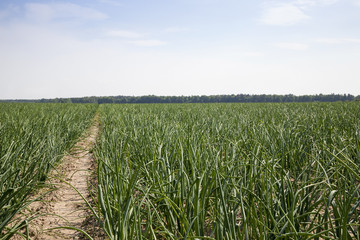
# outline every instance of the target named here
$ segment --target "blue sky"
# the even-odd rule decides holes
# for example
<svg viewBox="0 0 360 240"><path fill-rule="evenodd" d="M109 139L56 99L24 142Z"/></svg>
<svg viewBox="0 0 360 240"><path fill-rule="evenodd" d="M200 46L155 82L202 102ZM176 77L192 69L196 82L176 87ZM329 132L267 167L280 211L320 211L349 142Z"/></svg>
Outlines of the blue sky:
<svg viewBox="0 0 360 240"><path fill-rule="evenodd" d="M123 95L198 95L247 93L252 94L287 94L348 93L360 96L360 0L285 0L281 1L189 0L137 0L127 1L117 0L39 1L1 0L0 8L0 99L19 98L42 98Z"/></svg>

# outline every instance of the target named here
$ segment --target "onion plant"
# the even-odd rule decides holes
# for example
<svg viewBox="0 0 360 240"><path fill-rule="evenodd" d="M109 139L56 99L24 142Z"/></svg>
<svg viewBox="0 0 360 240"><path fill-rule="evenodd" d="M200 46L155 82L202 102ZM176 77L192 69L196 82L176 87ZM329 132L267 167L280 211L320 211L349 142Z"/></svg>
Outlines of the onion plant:
<svg viewBox="0 0 360 240"><path fill-rule="evenodd" d="M42 186L43 186L50 170L55 166L65 153L74 144L91 122L98 105L54 104L0 103L0 239L9 239L21 228L25 226L35 216L21 216L20 211L31 203L29 196Z"/></svg>
<svg viewBox="0 0 360 240"><path fill-rule="evenodd" d="M346 103L232 104L184 104L104 105L100 107L102 135L95 150L98 166L98 210L101 214L102 227L110 239L360 239L359 227L360 191L360 103L350 102Z"/></svg>

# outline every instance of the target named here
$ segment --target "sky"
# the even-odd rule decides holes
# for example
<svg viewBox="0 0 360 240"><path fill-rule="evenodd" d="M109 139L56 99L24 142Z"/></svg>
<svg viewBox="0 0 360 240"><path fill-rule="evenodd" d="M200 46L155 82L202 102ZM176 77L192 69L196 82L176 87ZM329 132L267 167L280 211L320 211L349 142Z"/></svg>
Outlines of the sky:
<svg viewBox="0 0 360 240"><path fill-rule="evenodd" d="M28 99L94 96L188 95L247 94L347 94L360 95L360 0L227 0L46 0L0 0L0 99Z"/></svg>

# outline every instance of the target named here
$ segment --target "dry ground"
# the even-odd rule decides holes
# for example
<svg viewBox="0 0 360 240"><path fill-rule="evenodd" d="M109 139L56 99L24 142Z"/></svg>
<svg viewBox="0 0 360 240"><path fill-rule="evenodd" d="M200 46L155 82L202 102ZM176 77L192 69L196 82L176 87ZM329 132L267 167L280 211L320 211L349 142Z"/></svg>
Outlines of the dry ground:
<svg viewBox="0 0 360 240"><path fill-rule="evenodd" d="M90 180L91 173L95 170L96 164L91 152L91 150L94 145L99 132L98 116L96 116L93 124L83 137L75 145L68 155L63 158L60 165L50 173L48 182L53 191L46 195L41 201L35 202L29 207L29 211L43 216L34 219L29 225L29 234L31 239L47 240L60 239L80 239L82 238L78 231L67 229L61 229L49 230L53 228L66 226L80 228L84 228L84 224L96 224L87 217L91 215L82 197L71 187L62 181L65 181L75 187L83 196L89 200L89 188L88 184ZM94 229L90 226L85 226L86 229Z"/></svg>

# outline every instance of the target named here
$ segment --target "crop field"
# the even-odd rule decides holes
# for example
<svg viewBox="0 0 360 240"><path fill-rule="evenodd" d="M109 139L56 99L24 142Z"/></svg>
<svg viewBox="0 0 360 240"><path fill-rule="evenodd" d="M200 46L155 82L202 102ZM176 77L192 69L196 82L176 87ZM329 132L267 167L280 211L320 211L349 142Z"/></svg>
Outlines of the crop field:
<svg viewBox="0 0 360 240"><path fill-rule="evenodd" d="M49 171L89 125L97 110L100 117L100 136L92 152L97 162L96 175L97 179L94 212L108 239L295 239L360 239L360 104L356 102L339 102L335 103L276 103L172 104L144 104L102 105L50 104L46 105L0 104L0 232L9 234L27 223L19 222L17 227L9 229L16 213L26 206L29 194L40 186Z"/></svg>
<svg viewBox="0 0 360 240"><path fill-rule="evenodd" d="M13 235L17 230L27 224L27 220L21 221L15 216L31 202L29 198L31 193L38 189L43 185L49 171L56 165L58 161L71 146L76 142L78 138L90 124L97 107L96 105L46 104L17 104L0 103L0 239L7 239Z"/></svg>
<svg viewBox="0 0 360 240"><path fill-rule="evenodd" d="M183 105L101 105L102 136L97 146L99 207L103 215L103 226L110 239L355 239L360 239L359 227L360 181L360 105L356 103L311 103L307 104L205 104Z"/></svg>

